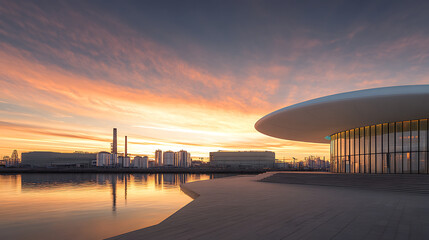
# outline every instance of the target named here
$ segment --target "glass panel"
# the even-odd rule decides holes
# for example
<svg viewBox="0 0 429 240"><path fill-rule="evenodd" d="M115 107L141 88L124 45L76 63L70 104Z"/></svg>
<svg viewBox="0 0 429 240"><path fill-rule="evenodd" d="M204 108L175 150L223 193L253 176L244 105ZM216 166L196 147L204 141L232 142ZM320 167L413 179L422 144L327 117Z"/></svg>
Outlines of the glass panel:
<svg viewBox="0 0 429 240"><path fill-rule="evenodd" d="M427 152L420 152L419 155L419 173L427 173Z"/></svg>
<svg viewBox="0 0 429 240"><path fill-rule="evenodd" d="M350 131L350 155L354 155L354 129L353 129L351 130Z"/></svg>
<svg viewBox="0 0 429 240"><path fill-rule="evenodd" d="M336 136L336 151L335 166L335 172L338 172L339 170L339 147L340 143L339 145L340 140L339 137L339 132Z"/></svg>
<svg viewBox="0 0 429 240"><path fill-rule="evenodd" d="M389 151L390 153L394 153L395 151L395 136L396 130L395 130L396 128L395 123L389 123Z"/></svg>
<svg viewBox="0 0 429 240"><path fill-rule="evenodd" d="M364 138L365 134L364 136L365 132L364 134L364 128L362 128L364 127L360 128L360 154L364 154L365 152L365 146L364 148L365 144L364 144L365 142L365 136Z"/></svg>
<svg viewBox="0 0 429 240"><path fill-rule="evenodd" d="M389 169L390 171L389 167L388 158L388 154L384 153L383 155L382 153L383 159L382 158L383 164L383 173L389 173Z"/></svg>
<svg viewBox="0 0 429 240"><path fill-rule="evenodd" d="M350 145L349 147L350 137L350 133L351 132L347 131L345 133L345 154L346 156L350 154L349 151L349 149Z"/></svg>
<svg viewBox="0 0 429 240"><path fill-rule="evenodd" d="M411 155L411 173L418 173L419 170L418 169L419 165L418 167L419 160L418 162L418 152L412 152Z"/></svg>
<svg viewBox="0 0 429 240"><path fill-rule="evenodd" d="M396 152L402 152L402 122L397 122L396 125L396 139L395 137L396 143ZM402 171L401 172L402 174Z"/></svg>
<svg viewBox="0 0 429 240"><path fill-rule="evenodd" d="M355 164L354 163L354 155L350 155L350 173L354 173Z"/></svg>
<svg viewBox="0 0 429 240"><path fill-rule="evenodd" d="M341 137L339 132L337 135L337 156L338 158L341 154L340 150L341 142ZM338 160L337 162L337 167L338 165Z"/></svg>
<svg viewBox="0 0 429 240"><path fill-rule="evenodd" d="M370 156L371 155L367 154L363 156L365 156L365 173L370 173L370 167L371 169L370 160Z"/></svg>
<svg viewBox="0 0 429 240"><path fill-rule="evenodd" d="M359 173L359 155L355 155L355 171L353 172L358 173Z"/></svg>
<svg viewBox="0 0 429 240"><path fill-rule="evenodd" d="M420 134L419 139L420 141L419 146L419 150L422 151L427 151L427 119L424 119L420 120Z"/></svg>
<svg viewBox="0 0 429 240"><path fill-rule="evenodd" d="M391 173L395 173L395 155L394 153L391 153L387 154L387 164L388 172Z"/></svg>
<svg viewBox="0 0 429 240"><path fill-rule="evenodd" d="M360 155L360 168L359 172L362 173L366 172L365 171L365 167L363 166L365 166L364 162L365 164L364 156L366 155Z"/></svg>
<svg viewBox="0 0 429 240"><path fill-rule="evenodd" d="M371 173L376 173L376 159L375 154L371 154L370 157L371 167L370 169Z"/></svg>
<svg viewBox="0 0 429 240"><path fill-rule="evenodd" d="M332 170L332 172L334 172L335 174L336 170L336 157L334 157L332 161L332 165L330 166Z"/></svg>
<svg viewBox="0 0 429 240"><path fill-rule="evenodd" d="M405 152L409 152L410 150L410 121L404 121L403 124L403 135L402 139L403 141L403 146L402 151ZM405 168L404 169L405 171Z"/></svg>
<svg viewBox="0 0 429 240"><path fill-rule="evenodd" d="M388 149L389 146L388 143L389 138L388 133L389 133L388 128L389 125L386 122L385 125L384 123L382 127L383 135L383 153L388 153L389 150Z"/></svg>
<svg viewBox="0 0 429 240"><path fill-rule="evenodd" d="M381 125L376 125L376 153L382 153L382 125L380 124Z"/></svg>
<svg viewBox="0 0 429 240"><path fill-rule="evenodd" d="M395 173L402 173L402 153L399 153L395 154L396 163L395 164L396 168Z"/></svg>
<svg viewBox="0 0 429 240"><path fill-rule="evenodd" d="M369 154L370 152L370 138L371 140L370 131L370 127L368 126L366 127L365 128L365 154Z"/></svg>
<svg viewBox="0 0 429 240"><path fill-rule="evenodd" d="M383 167L382 154L376 154L376 173L383 173Z"/></svg>
<svg viewBox="0 0 429 240"><path fill-rule="evenodd" d="M356 128L355 131L355 155L359 154L359 128ZM359 172L358 170L357 172Z"/></svg>
<svg viewBox="0 0 429 240"><path fill-rule="evenodd" d="M350 173L350 158L348 154L345 158L345 171L346 173Z"/></svg>
<svg viewBox="0 0 429 240"><path fill-rule="evenodd" d="M343 156L341 157L340 168L341 170L340 171L341 173L345 173L345 157Z"/></svg>
<svg viewBox="0 0 429 240"><path fill-rule="evenodd" d="M418 126L419 121L417 120L413 120L415 121L411 121L411 151L419 151L419 145L418 147L419 140L419 130L418 132L419 124Z"/></svg>
<svg viewBox="0 0 429 240"><path fill-rule="evenodd" d="M340 173L341 171L341 158L339 155L337 158L337 164L336 162L337 166L337 171L335 172Z"/></svg>
<svg viewBox="0 0 429 240"><path fill-rule="evenodd" d="M332 154L334 158L336 155L336 134L335 134L331 136L331 139L333 151Z"/></svg>
<svg viewBox="0 0 429 240"><path fill-rule="evenodd" d="M402 158L403 166L403 173L410 173L410 154L408 151L407 153L403 153L403 160Z"/></svg>
<svg viewBox="0 0 429 240"><path fill-rule="evenodd" d="M374 125L370 127L371 142L370 146L371 144L370 151L371 153L375 153L376 149L376 130L375 132L376 126Z"/></svg>

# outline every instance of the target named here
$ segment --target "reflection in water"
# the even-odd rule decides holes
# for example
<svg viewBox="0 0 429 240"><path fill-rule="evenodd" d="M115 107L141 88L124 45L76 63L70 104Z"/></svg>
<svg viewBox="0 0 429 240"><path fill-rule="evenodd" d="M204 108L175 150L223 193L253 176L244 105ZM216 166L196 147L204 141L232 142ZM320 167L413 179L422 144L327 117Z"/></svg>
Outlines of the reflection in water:
<svg viewBox="0 0 429 240"><path fill-rule="evenodd" d="M0 239L97 239L109 237L155 224L161 221L191 201L180 189L179 184L200 180L205 180L227 175L191 174L10 174L8 175L0 175L0 233Z"/></svg>
<svg viewBox="0 0 429 240"><path fill-rule="evenodd" d="M112 207L112 211L115 212L116 210L116 178L113 178L111 182L112 188L112 200L113 202Z"/></svg>

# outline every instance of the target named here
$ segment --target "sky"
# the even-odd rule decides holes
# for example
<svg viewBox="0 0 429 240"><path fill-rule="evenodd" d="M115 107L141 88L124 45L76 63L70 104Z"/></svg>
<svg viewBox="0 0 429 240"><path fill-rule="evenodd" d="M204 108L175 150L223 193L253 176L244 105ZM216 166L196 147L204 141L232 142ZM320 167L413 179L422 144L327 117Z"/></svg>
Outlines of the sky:
<svg viewBox="0 0 429 240"><path fill-rule="evenodd" d="M129 136L128 152L135 155L153 155L156 149L177 151L183 149L190 151L193 157L208 157L209 151L228 150L260 150L275 151L278 159L303 158L309 155L329 156L329 145L282 140L266 136L254 130L254 123L268 113L293 104L319 97L349 91L378 87L429 83L429 2L423 1L161 1L0 1L0 155L10 155L13 149L24 151L95 152L109 150L112 139L112 128L118 128L119 151L123 151L124 136Z"/></svg>

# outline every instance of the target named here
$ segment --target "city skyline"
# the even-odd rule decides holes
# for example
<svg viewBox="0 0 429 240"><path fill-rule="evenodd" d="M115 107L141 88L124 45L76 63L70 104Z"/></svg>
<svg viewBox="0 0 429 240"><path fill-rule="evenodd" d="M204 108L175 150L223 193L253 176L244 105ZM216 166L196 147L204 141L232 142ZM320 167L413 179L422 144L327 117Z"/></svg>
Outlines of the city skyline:
<svg viewBox="0 0 429 240"><path fill-rule="evenodd" d="M263 150L274 151L278 159L296 157L302 159L310 154L329 157L329 144L315 144L276 139L258 133L254 128L254 123L263 116L277 109L310 99L337 93L376 87L428 83L429 30L422 25L429 20L424 7L396 2L383 3L367 1L344 4L311 2L290 4L283 2L218 3L214 2L169 2L168 7L160 3L120 2L62 2L42 3L2 1L0 20L0 115L0 156L9 155L15 148L20 152L31 151L88 152L109 151L111 140L111 128L118 127L118 140L128 136L128 152L138 155L153 153L157 149L177 151L186 148L194 157L207 157L209 152L221 150ZM307 3L325 11L309 10ZM117 144L120 152L125 148L121 139Z"/></svg>

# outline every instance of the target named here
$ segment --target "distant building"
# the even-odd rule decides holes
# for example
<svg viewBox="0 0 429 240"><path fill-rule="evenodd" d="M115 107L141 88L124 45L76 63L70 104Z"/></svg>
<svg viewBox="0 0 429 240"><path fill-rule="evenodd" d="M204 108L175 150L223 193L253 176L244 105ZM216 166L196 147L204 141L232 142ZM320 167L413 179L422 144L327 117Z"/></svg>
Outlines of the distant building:
<svg viewBox="0 0 429 240"><path fill-rule="evenodd" d="M19 165L20 161L20 160L17 150L13 150L12 155L11 155L9 164L13 166L15 166Z"/></svg>
<svg viewBox="0 0 429 240"><path fill-rule="evenodd" d="M175 166L175 154L176 156L175 152L171 151L167 151L163 153L163 165L166 166Z"/></svg>
<svg viewBox="0 0 429 240"><path fill-rule="evenodd" d="M18 154L17 150L13 150L12 155L10 156L4 156L2 160L0 158L0 165L8 167L14 167L19 166L21 162Z"/></svg>
<svg viewBox="0 0 429 240"><path fill-rule="evenodd" d="M135 156L133 160L133 164L132 164L134 168L148 168L148 157L146 156L140 157L142 156Z"/></svg>
<svg viewBox="0 0 429 240"><path fill-rule="evenodd" d="M273 168L275 161L275 153L268 151L242 151L235 152L219 151L217 152L210 152L210 165L218 167L231 168Z"/></svg>
<svg viewBox="0 0 429 240"><path fill-rule="evenodd" d="M114 154L111 154L110 164L108 165L113 166L117 166L119 163L119 158L118 154L112 153Z"/></svg>
<svg viewBox="0 0 429 240"><path fill-rule="evenodd" d="M325 158L321 159L320 157L316 156L308 156L310 157L305 157L304 166L305 164L304 168L311 170L329 170L329 165L325 160Z"/></svg>
<svg viewBox="0 0 429 240"><path fill-rule="evenodd" d="M163 164L163 155L162 150L156 150L155 153L155 161L158 166L162 166Z"/></svg>
<svg viewBox="0 0 429 240"><path fill-rule="evenodd" d="M61 167L88 167L92 165L92 161L97 159L97 154L93 153L83 153L79 152L71 153L46 152L45 152L27 152L22 154L22 165L29 165L32 167L56 167L54 166Z"/></svg>
<svg viewBox="0 0 429 240"><path fill-rule="evenodd" d="M179 160L179 153L178 152L174 152L174 166L178 166Z"/></svg>
<svg viewBox="0 0 429 240"><path fill-rule="evenodd" d="M177 166L180 167L191 167L192 162L190 153L184 150L180 150L182 151L177 152Z"/></svg>
<svg viewBox="0 0 429 240"><path fill-rule="evenodd" d="M96 166L98 167L102 167L109 166L110 164L111 158L111 154L107 152L98 152L96 158Z"/></svg>
<svg viewBox="0 0 429 240"><path fill-rule="evenodd" d="M123 158L122 167L127 168L131 167L130 166L130 157L126 156L124 157Z"/></svg>
<svg viewBox="0 0 429 240"><path fill-rule="evenodd" d="M156 166L155 161L153 160L149 160L148 163L148 167L150 167L151 168Z"/></svg>
<svg viewBox="0 0 429 240"><path fill-rule="evenodd" d="M279 169L289 169L291 165L290 163L283 161L275 161L274 168Z"/></svg>

